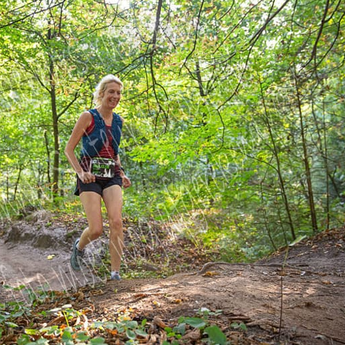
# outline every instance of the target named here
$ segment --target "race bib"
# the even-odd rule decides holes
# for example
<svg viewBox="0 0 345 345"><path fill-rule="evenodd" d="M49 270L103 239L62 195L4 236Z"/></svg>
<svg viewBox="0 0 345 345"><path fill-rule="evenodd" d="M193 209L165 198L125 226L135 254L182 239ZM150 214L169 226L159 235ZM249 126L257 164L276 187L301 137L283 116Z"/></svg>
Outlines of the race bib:
<svg viewBox="0 0 345 345"><path fill-rule="evenodd" d="M111 178L115 176L115 167L116 163L115 163L114 159L106 158L92 158L91 161L91 173L95 175L96 177Z"/></svg>

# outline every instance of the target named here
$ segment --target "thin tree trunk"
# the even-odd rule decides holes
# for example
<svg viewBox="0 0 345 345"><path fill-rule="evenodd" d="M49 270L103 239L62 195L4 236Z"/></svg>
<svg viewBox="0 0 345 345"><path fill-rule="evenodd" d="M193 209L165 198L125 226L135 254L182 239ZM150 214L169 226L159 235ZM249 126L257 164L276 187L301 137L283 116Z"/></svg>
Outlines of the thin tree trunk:
<svg viewBox="0 0 345 345"><path fill-rule="evenodd" d="M260 187L261 201L264 206L263 205L264 222L264 226L266 230L268 236L270 240L272 246L275 251L278 249L274 242L269 225L269 220L267 216L266 208L264 204L264 197L263 184L261 180Z"/></svg>
<svg viewBox="0 0 345 345"><path fill-rule="evenodd" d="M14 193L14 197L13 199L15 202L17 193L18 189L18 186L20 181L21 173L23 169L23 165L20 165L19 168L19 170L15 185Z"/></svg>
<svg viewBox="0 0 345 345"><path fill-rule="evenodd" d="M273 133L268 114L264 95L261 82L260 86L262 101L265 113L265 117L264 117L269 134L273 150L273 154L276 162L276 169L278 177L281 193L283 200L287 216L291 234L293 239L295 240L296 236L294 227L291 214L290 208L286 191L285 186L284 180L282 175L281 166L278 149L276 143Z"/></svg>
<svg viewBox="0 0 345 345"><path fill-rule="evenodd" d="M330 216L330 198L329 181L331 181L338 197L341 197L337 187L333 177L330 172L328 161L327 139L326 124L325 119L324 102L323 105L323 135L321 135L321 131L318 125L317 118L314 109L314 103L312 103L312 112L316 129L317 129L317 133L319 145L319 149L322 159L323 157L325 167L326 199L326 229L329 230Z"/></svg>
<svg viewBox="0 0 345 345"><path fill-rule="evenodd" d="M50 86L51 106L53 121L53 128L54 148L53 171L53 187L52 189L54 197L58 196L59 186L59 159L60 155L59 140L58 116L57 112L56 103L56 95L55 84L54 75L55 77L54 68L54 63L51 59L50 64Z"/></svg>
<svg viewBox="0 0 345 345"><path fill-rule="evenodd" d="M46 130L44 133L44 135L45 143L47 155L47 176L48 182L50 185L51 181L50 171L51 165L51 160L49 146L49 142Z"/></svg>
<svg viewBox="0 0 345 345"><path fill-rule="evenodd" d="M37 173L38 171L37 184L37 197L39 201L42 197L43 192L42 190L44 171L44 166L40 164L38 164Z"/></svg>
<svg viewBox="0 0 345 345"><path fill-rule="evenodd" d="M303 159L305 170L307 185L308 195L308 199L310 210L310 214L313 231L315 232L318 230L316 212L313 193L311 177L311 173L309 161L309 157L306 139L305 134L305 129L303 121L302 105L301 100L301 95L299 89L296 72L295 70L294 77L295 85L297 101L297 106L299 115L300 125L300 132L302 141L303 153Z"/></svg>
<svg viewBox="0 0 345 345"><path fill-rule="evenodd" d="M201 74L199 61L197 59L196 64L196 71L195 71L198 84L199 93L201 97L203 97L207 96L207 92L204 88ZM207 156L206 159L206 171L207 183L210 188L211 181L213 180L213 166L210 162L209 156ZM207 116L205 112L202 115L202 125L205 126L207 125ZM209 199L210 205L214 205L214 198L210 197ZM203 105L207 104L204 100Z"/></svg>
<svg viewBox="0 0 345 345"><path fill-rule="evenodd" d="M8 202L9 200L9 177L7 172L6 177L6 196Z"/></svg>
<svg viewBox="0 0 345 345"><path fill-rule="evenodd" d="M139 163L140 168L140 172L142 185L144 190L146 189L146 186L145 175L143 171L144 171L143 168L143 163L141 160Z"/></svg>
<svg viewBox="0 0 345 345"><path fill-rule="evenodd" d="M324 107L325 103L323 101L323 122L324 132L323 130L324 137L323 135L324 143L324 150L325 154L324 156L326 168L326 230L329 230L330 226L330 196L329 181L329 177L332 182L335 189L338 193L339 196L341 194L337 191L337 187L333 178L330 173L328 163L328 152L327 137L326 126L325 115L325 111Z"/></svg>

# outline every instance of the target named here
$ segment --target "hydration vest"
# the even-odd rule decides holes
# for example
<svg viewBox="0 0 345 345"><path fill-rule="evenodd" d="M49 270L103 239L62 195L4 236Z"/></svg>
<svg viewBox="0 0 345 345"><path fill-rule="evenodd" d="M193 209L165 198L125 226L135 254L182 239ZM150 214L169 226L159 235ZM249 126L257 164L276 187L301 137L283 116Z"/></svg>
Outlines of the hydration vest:
<svg viewBox="0 0 345 345"><path fill-rule="evenodd" d="M88 110L92 115L94 119L94 127L91 133L85 134L82 138L82 142L83 146L81 152L81 157L96 157L99 153L107 139L106 125L102 117L99 112L95 109ZM118 154L118 150L121 138L122 130L122 121L119 115L113 112L113 118L111 126L112 144L115 154Z"/></svg>

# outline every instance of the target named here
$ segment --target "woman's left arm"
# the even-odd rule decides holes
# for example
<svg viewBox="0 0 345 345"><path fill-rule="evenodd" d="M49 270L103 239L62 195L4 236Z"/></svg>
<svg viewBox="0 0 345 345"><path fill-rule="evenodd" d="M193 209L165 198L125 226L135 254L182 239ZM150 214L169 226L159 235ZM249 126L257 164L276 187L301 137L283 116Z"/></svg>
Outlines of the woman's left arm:
<svg viewBox="0 0 345 345"><path fill-rule="evenodd" d="M127 188L131 186L131 182L129 178L126 175L124 169L121 164L120 156L117 154L115 162L119 165L120 169L120 175L122 179L124 189L125 188Z"/></svg>

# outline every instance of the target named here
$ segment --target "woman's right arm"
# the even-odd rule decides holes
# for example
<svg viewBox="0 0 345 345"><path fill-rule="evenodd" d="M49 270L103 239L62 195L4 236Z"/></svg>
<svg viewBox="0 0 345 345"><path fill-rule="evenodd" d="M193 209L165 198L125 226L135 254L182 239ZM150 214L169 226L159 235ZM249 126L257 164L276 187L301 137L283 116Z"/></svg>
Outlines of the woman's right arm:
<svg viewBox="0 0 345 345"><path fill-rule="evenodd" d="M89 182L93 182L96 178L89 172L84 172L82 168L79 163L74 151L81 139L84 134L91 123L92 119L92 115L88 112L83 112L76 123L74 128L65 148L65 154L70 164L81 180L85 183Z"/></svg>

